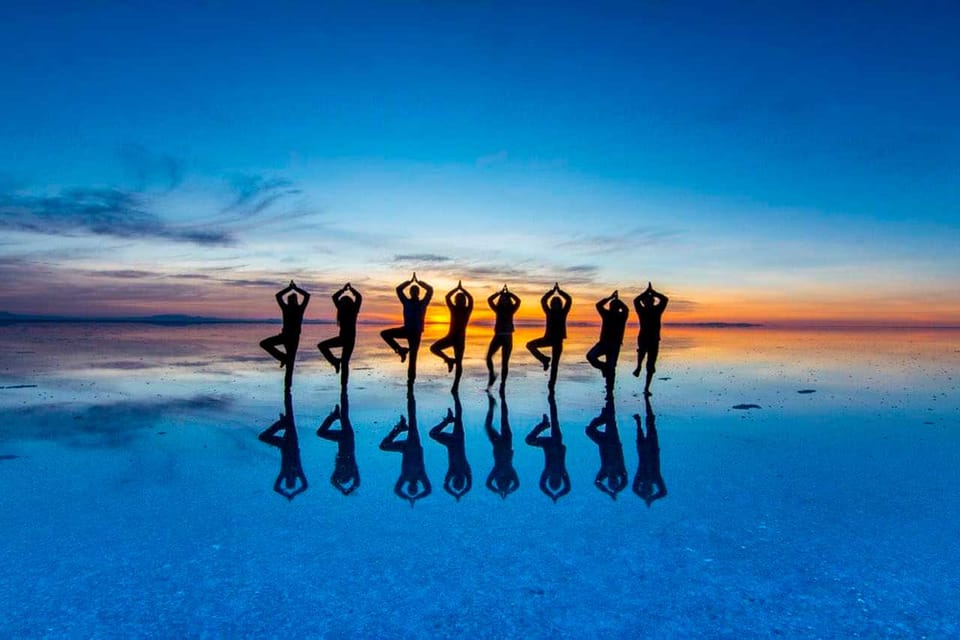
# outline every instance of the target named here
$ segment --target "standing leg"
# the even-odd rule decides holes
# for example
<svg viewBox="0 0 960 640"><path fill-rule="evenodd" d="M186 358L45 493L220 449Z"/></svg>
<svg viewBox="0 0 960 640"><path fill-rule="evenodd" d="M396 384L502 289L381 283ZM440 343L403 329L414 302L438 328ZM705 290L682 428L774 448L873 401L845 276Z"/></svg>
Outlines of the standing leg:
<svg viewBox="0 0 960 640"><path fill-rule="evenodd" d="M492 387L496 379L496 375L494 372L493 358L497 351L501 346L501 336L495 334L489 345L485 360L488 372L488 388Z"/></svg>
<svg viewBox="0 0 960 640"><path fill-rule="evenodd" d="M462 376L463 368L463 359L465 348L465 339L457 339L453 345L454 353L453 362L454 360L454 381L452 386L452 390L455 394L459 389L459 384Z"/></svg>
<svg viewBox="0 0 960 640"><path fill-rule="evenodd" d="M508 334L502 337L501 366L501 373L500 392L502 396L505 389L505 384L507 379L509 366L509 360L512 352L513 344L513 338L512 334Z"/></svg>
<svg viewBox="0 0 960 640"><path fill-rule="evenodd" d="M563 350L563 343L561 339L553 345L552 354L552 360L550 363L550 377L548 385L548 388L552 393L555 388L560 358Z"/></svg>
<svg viewBox="0 0 960 640"><path fill-rule="evenodd" d="M285 392L291 391L295 360L297 352L299 336L297 336L286 344L287 360L285 364Z"/></svg>
<svg viewBox="0 0 960 640"><path fill-rule="evenodd" d="M651 395L650 388L654 374L656 370L656 361L658 356L659 344L655 342L655 344L648 345L647 352L646 379L644 394L647 396Z"/></svg>
<svg viewBox="0 0 960 640"><path fill-rule="evenodd" d="M341 388L345 390L348 382L350 362L355 345L355 338L351 339L344 339L340 362Z"/></svg>
<svg viewBox="0 0 960 640"><path fill-rule="evenodd" d="M409 351L408 370L408 386L412 386L414 384L416 377L416 369L418 353L421 339L421 334L417 333L417 334L408 336Z"/></svg>

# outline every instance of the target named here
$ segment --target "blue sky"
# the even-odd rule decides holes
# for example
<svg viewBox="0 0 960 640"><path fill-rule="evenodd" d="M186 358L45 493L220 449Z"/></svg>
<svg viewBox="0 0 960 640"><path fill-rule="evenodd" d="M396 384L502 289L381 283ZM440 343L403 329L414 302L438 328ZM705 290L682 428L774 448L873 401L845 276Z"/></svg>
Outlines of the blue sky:
<svg viewBox="0 0 960 640"><path fill-rule="evenodd" d="M349 278L379 288L409 266L447 283L461 270L479 287L494 286L498 270L532 287L566 276L588 296L607 287L634 288L652 278L687 304L684 311L701 319L832 319L902 322L960 322L956 246L960 233L960 47L955 43L960 11L954 3L592 3L394 2L277 3L269 8L245 3L28 3L0 8L0 227L0 275L17 285L0 296L0 309L19 311L65 310L67 303L39 310L31 292L40 276L68 281L89 309L104 313L183 306L204 274L208 304L225 308L269 298L267 283L294 275L321 288ZM115 297L98 295L103 280L123 271L148 274L114 283ZM132 307L121 295L128 288L142 298ZM225 294L216 287L244 282Z"/></svg>

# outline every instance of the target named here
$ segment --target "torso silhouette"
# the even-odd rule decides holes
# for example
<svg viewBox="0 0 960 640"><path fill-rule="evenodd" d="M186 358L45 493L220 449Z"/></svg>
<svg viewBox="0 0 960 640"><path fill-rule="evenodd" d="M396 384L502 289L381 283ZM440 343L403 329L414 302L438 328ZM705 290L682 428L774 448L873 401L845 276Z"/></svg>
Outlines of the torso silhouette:
<svg viewBox="0 0 960 640"><path fill-rule="evenodd" d="M464 306L454 305L450 308L450 335L461 336L465 334L468 321L472 311L469 306L465 305Z"/></svg>
<svg viewBox="0 0 960 640"><path fill-rule="evenodd" d="M514 332L514 319L516 308L509 300L505 299L505 296L501 296L498 304L494 307L495 313L495 322L494 333L498 335L510 334Z"/></svg>
<svg viewBox="0 0 960 640"><path fill-rule="evenodd" d="M545 334L547 338L553 342L559 342L567 337L566 330L566 319L570 308L562 308L556 309L549 305L546 314L546 327Z"/></svg>
<svg viewBox="0 0 960 640"><path fill-rule="evenodd" d="M416 300L410 299L405 299L402 301L404 326L408 331L416 333L422 333L424 326L424 321L428 303L422 298Z"/></svg>
<svg viewBox="0 0 960 640"><path fill-rule="evenodd" d="M608 308L604 308L600 313L602 319L602 323L600 335L600 341L606 344L615 345L622 344L625 332L628 316L628 310L625 305L612 305Z"/></svg>
<svg viewBox="0 0 960 640"><path fill-rule="evenodd" d="M301 303L297 304L288 303L282 306L282 313L283 323L282 332L288 335L300 335L305 309L305 304Z"/></svg>
<svg viewBox="0 0 960 640"><path fill-rule="evenodd" d="M339 325L341 335L345 337L356 335L356 327L359 309L356 303L342 302L337 305L337 321Z"/></svg>
<svg viewBox="0 0 960 640"><path fill-rule="evenodd" d="M654 306L649 301L646 305L640 306L638 310L640 326L640 337L646 341L659 341L661 332L661 321L665 305L661 304Z"/></svg>

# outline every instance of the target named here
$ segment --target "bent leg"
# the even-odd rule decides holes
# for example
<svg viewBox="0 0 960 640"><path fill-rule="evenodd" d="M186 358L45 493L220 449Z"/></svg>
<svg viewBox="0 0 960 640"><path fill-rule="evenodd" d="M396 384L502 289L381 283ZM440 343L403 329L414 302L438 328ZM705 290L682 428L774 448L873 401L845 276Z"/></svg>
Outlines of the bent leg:
<svg viewBox="0 0 960 640"><path fill-rule="evenodd" d="M337 358L332 352L332 348L343 347L343 341L340 335L320 342L317 346L323 356L334 368L338 373L340 370L341 362L341 358Z"/></svg>
<svg viewBox="0 0 960 640"><path fill-rule="evenodd" d="M430 347L430 352L439 357L444 361L448 368L448 370L452 370L454 362L454 359L448 356L443 351L454 346L452 336L447 335L433 343Z"/></svg>
<svg viewBox="0 0 960 640"><path fill-rule="evenodd" d="M591 365L595 368L605 372L605 363L599 358L603 353L603 346L601 342L597 342L587 353L586 358Z"/></svg>
<svg viewBox="0 0 960 640"><path fill-rule="evenodd" d="M551 342L546 336L544 336L528 342L526 346L532 355L538 360L545 370L549 369L550 358L541 352L539 348L550 346Z"/></svg>
<svg viewBox="0 0 960 640"><path fill-rule="evenodd" d="M408 343L411 342L405 327L395 327L381 331L381 337L394 352L401 356L401 361L404 360L409 349L401 346L397 341L399 339L407 339Z"/></svg>
<svg viewBox="0 0 960 640"><path fill-rule="evenodd" d="M281 363L281 365L285 364L287 359L287 355L275 347L285 344L285 337L282 333L277 335L266 338L259 343L259 346Z"/></svg>

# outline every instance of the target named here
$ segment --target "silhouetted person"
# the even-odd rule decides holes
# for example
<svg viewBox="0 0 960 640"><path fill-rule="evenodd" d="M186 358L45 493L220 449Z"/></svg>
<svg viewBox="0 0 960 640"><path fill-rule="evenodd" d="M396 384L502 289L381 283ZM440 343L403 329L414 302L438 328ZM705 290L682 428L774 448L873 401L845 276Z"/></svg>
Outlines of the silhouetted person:
<svg viewBox="0 0 960 640"><path fill-rule="evenodd" d="M509 365L509 361L513 348L514 316L520 305L520 298L508 290L505 283L502 289L488 297L488 304L495 314L495 320L494 335L489 346L486 356L486 363L488 371L488 388L492 387L496 379L494 368L493 358L497 351L501 350L501 371L500 394L504 394Z"/></svg>
<svg viewBox="0 0 960 640"><path fill-rule="evenodd" d="M345 386L341 392L341 401L323 421L317 431L317 436L326 440L336 442L338 446L333 473L331 477L331 484L339 490L345 497L355 491L360 485L360 477L355 455L355 435L349 415L349 404ZM339 421L341 429L335 430L331 428L334 423Z"/></svg>
<svg viewBox="0 0 960 640"><path fill-rule="evenodd" d="M291 394L285 393L284 413L280 414L279 419L258 436L260 441L280 449L281 455L281 466L280 471L273 486L274 491L290 500L307 489L308 484L302 467L298 440L293 411ZM277 434L282 431L282 435Z"/></svg>
<svg viewBox="0 0 960 640"><path fill-rule="evenodd" d="M493 415L496 404L494 397L488 392L488 409L485 422L485 429L489 440L493 448L494 465L487 478L485 486L491 491L499 495L503 499L518 489L520 484L518 475L513 465L513 436L509 421L508 410L505 396L501 394L500 429L498 433L493 427Z"/></svg>
<svg viewBox="0 0 960 640"><path fill-rule="evenodd" d="M588 352L586 357L590 364L601 371L605 380L608 394L612 394L616 373L616 367L625 331L629 310L626 304L619 299L618 291L614 291L611 295L598 301L596 305L597 310L601 317L602 322L599 340Z"/></svg>
<svg viewBox="0 0 960 640"><path fill-rule="evenodd" d="M412 385L416 377L416 366L418 351L424 327L426 311L434 291L430 284L417 280L415 272L412 278L397 286L396 292L403 309L403 326L383 330L380 335L388 345L400 356L401 362L406 361L409 353L408 372L408 385ZM401 346L396 340L403 339L407 341L406 347ZM424 290L424 297L420 299L420 284Z"/></svg>
<svg viewBox="0 0 960 640"><path fill-rule="evenodd" d="M430 347L430 351L442 359L448 367L448 371L455 371L455 375L452 389L456 394L462 374L462 364L465 347L465 337L467 325L474 306L474 297L462 287L462 282L458 282L457 287L448 292L444 298L450 314L450 323L447 335L437 341ZM443 350L453 348L453 357L446 355Z"/></svg>
<svg viewBox="0 0 960 640"><path fill-rule="evenodd" d="M563 347L563 342L566 337L566 322L572 303L572 298L555 283L554 287L543 295L541 299L541 305L546 317L545 332L543 336L527 343L527 348L531 353L541 364L546 372L549 368L550 372L548 387L552 394L555 387L559 362ZM543 347L551 347L551 357L546 356L539 350Z"/></svg>
<svg viewBox="0 0 960 640"><path fill-rule="evenodd" d="M394 487L394 493L399 497L409 501L412 508L416 501L430 495L432 488L425 470L423 449L420 439L417 423L415 398L412 389L408 389L407 398L407 411L409 418L409 424L406 417L401 416L400 420L382 441L379 446L382 451L402 452L401 473ZM397 437L406 431L406 439L402 441L396 441Z"/></svg>
<svg viewBox="0 0 960 640"><path fill-rule="evenodd" d="M551 393L548 397L550 409L550 417L544 414L540 423L525 437L525 442L529 445L542 448L545 456L544 469L540 478L540 490L555 502L560 498L569 493L571 486L565 463L566 448L562 441L562 435L559 424L555 397ZM549 428L551 435L545 436L540 435Z"/></svg>
<svg viewBox="0 0 960 640"><path fill-rule="evenodd" d="M632 375L639 377L644 358L647 358L646 371L646 380L644 392L649 396L651 383L656 370L655 366L659 350L662 316L668 302L668 297L652 288L652 284L648 282L648 288L634 299L634 306L639 318L640 328L638 336L638 364Z"/></svg>
<svg viewBox="0 0 960 640"><path fill-rule="evenodd" d="M628 475L625 464L623 449L616 421L615 407L612 394L608 394L606 403L600 414L587 425L586 434L598 447L600 456L600 468L595 479L595 486L615 500L617 496L628 484ZM601 425L605 428L600 430Z"/></svg>
<svg viewBox="0 0 960 640"><path fill-rule="evenodd" d="M646 397L646 436L643 432L641 418L638 414L633 414L637 427L636 441L638 456L638 468L633 484L633 491L646 502L648 507L655 501L666 496L667 492L661 472L658 436L655 422L656 418L651 406L649 397Z"/></svg>
<svg viewBox="0 0 960 640"><path fill-rule="evenodd" d="M465 437L463 425L462 408L459 396L455 391L454 396L455 411L448 409L445 418L430 430L429 434L432 439L446 447L448 455L448 468L444 483L444 490L451 495L458 501L472 488L472 473L465 452ZM443 430L451 423L454 429L449 433Z"/></svg>
<svg viewBox="0 0 960 640"><path fill-rule="evenodd" d="M285 391L291 390L295 358L298 348L304 314L310 299L310 294L299 287L291 280L290 284L275 295L278 304L282 311L282 326L281 333L262 340L259 345L278 361L281 367L285 367ZM284 351L277 350L277 346L284 346ZM296 293L300 295L302 299L298 300Z"/></svg>
<svg viewBox="0 0 960 640"><path fill-rule="evenodd" d="M356 344L357 320L359 311L362 304L362 295L348 283L332 295L332 299L337 311L338 336L324 340L318 343L318 348L324 357L341 376L341 384L344 388L348 383L349 372L349 362ZM341 354L339 358L333 354L332 349L341 347Z"/></svg>

